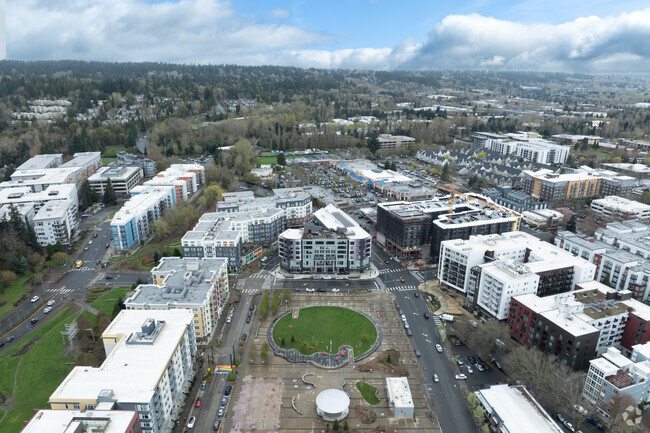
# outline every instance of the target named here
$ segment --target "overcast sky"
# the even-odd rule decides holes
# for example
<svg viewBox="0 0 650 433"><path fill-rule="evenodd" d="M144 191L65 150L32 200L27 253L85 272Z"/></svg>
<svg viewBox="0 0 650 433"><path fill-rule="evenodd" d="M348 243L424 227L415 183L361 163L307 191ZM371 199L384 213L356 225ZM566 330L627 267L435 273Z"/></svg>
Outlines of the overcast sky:
<svg viewBox="0 0 650 433"><path fill-rule="evenodd" d="M650 9L648 0L287 0L232 1L212 0L7 0L7 58L21 60L73 59L115 61L150 61L255 65L266 64L324 68L401 69L475 69L586 72L650 72Z"/></svg>

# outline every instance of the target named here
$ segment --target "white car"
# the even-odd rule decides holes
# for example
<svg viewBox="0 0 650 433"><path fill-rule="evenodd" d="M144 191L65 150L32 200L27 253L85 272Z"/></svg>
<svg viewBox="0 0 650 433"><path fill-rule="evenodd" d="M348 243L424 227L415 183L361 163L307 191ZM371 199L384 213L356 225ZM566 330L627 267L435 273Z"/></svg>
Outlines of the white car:
<svg viewBox="0 0 650 433"><path fill-rule="evenodd" d="M573 408L578 412L583 415L587 415L588 413L588 411L583 407L579 405L574 405Z"/></svg>
<svg viewBox="0 0 650 433"><path fill-rule="evenodd" d="M33 303L37 302L40 298L39 296L35 296L31 298L31 303Z"/></svg>
<svg viewBox="0 0 650 433"><path fill-rule="evenodd" d="M43 310L44 314L45 314L49 313L52 309L52 307L47 307Z"/></svg>
<svg viewBox="0 0 650 433"><path fill-rule="evenodd" d="M315 292L315 289L311 288L307 288L306 291L307 292Z"/></svg>
<svg viewBox="0 0 650 433"><path fill-rule="evenodd" d="M193 428L195 424L196 419L195 416L192 416L189 420L187 424L187 428Z"/></svg>
<svg viewBox="0 0 650 433"><path fill-rule="evenodd" d="M467 368L466 366L468 373L472 374L470 373L473 373L473 370L471 366L470 365L467 365Z"/></svg>
<svg viewBox="0 0 650 433"><path fill-rule="evenodd" d="M436 344L435 346L437 351L440 353L444 352L443 351L443 349L442 346L440 344Z"/></svg>
<svg viewBox="0 0 650 433"><path fill-rule="evenodd" d="M47 302L47 306L51 306L55 304L56 301L52 299L53 300L51 300Z"/></svg>
<svg viewBox="0 0 650 433"><path fill-rule="evenodd" d="M331 276L327 275L322 278L326 280L331 280L332 278Z"/></svg>
<svg viewBox="0 0 650 433"><path fill-rule="evenodd" d="M454 377L458 380L466 380L467 378L468 377L464 374L458 374Z"/></svg>
<svg viewBox="0 0 650 433"><path fill-rule="evenodd" d="M340 292L340 289L335 288L330 291L336 293Z"/></svg>
<svg viewBox="0 0 650 433"><path fill-rule="evenodd" d="M437 383L439 382L439 378L437 374L434 374L433 377L434 382Z"/></svg>

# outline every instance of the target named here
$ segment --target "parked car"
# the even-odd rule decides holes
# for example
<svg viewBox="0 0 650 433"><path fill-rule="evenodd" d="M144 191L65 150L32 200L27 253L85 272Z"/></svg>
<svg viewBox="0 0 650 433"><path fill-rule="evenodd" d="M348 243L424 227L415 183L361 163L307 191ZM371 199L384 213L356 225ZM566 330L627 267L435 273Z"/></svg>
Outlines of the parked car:
<svg viewBox="0 0 650 433"><path fill-rule="evenodd" d="M579 405L574 405L573 408L578 412L583 415L587 415L588 411L583 407Z"/></svg>
<svg viewBox="0 0 650 433"><path fill-rule="evenodd" d="M458 358L457 363L459 366L463 366L464 364L463 360L460 358Z"/></svg>
<svg viewBox="0 0 650 433"><path fill-rule="evenodd" d="M501 364L500 363L500 362L493 358L492 357L492 361L495 367L501 370L502 368Z"/></svg>
<svg viewBox="0 0 650 433"><path fill-rule="evenodd" d="M204 380L201 384L201 389L205 389L207 384L206 380L205 382Z"/></svg>
<svg viewBox="0 0 650 433"><path fill-rule="evenodd" d="M246 340L247 336L246 332L245 334L244 332L241 337L241 340L244 341Z"/></svg>
<svg viewBox="0 0 650 433"><path fill-rule="evenodd" d="M464 374L459 374L455 375L455 377L457 380L466 380L467 378L468 377Z"/></svg>
<svg viewBox="0 0 650 433"><path fill-rule="evenodd" d="M32 318L30 321L31 324L34 324L38 322L39 320L39 318Z"/></svg>
<svg viewBox="0 0 650 433"><path fill-rule="evenodd" d="M232 384L231 386L230 384L225 387L224 393L227 397L229 395L232 389Z"/></svg>
<svg viewBox="0 0 650 433"><path fill-rule="evenodd" d="M221 404L222 406L226 406L228 402L228 398L229 398L228 396L224 395L221 400Z"/></svg>
<svg viewBox="0 0 650 433"><path fill-rule="evenodd" d="M410 328L408 329L407 330L407 336L412 336L413 334Z"/></svg>
<svg viewBox="0 0 650 433"><path fill-rule="evenodd" d="M251 321L251 316L248 316L246 319L246 323L250 323Z"/></svg>
<svg viewBox="0 0 650 433"><path fill-rule="evenodd" d="M187 428L193 428L195 424L196 420L196 418L195 416L191 416L187 424Z"/></svg>
<svg viewBox="0 0 650 433"><path fill-rule="evenodd" d="M436 344L435 346L437 351L440 353L444 352L443 351L443 349L442 346L440 344Z"/></svg>
<svg viewBox="0 0 650 433"><path fill-rule="evenodd" d="M566 421L564 421L563 424L565 428L571 432L575 433L575 430L573 426L570 422Z"/></svg>
<svg viewBox="0 0 650 433"><path fill-rule="evenodd" d="M601 422L596 418L592 416L587 417L587 421L598 428L598 429L603 430L605 427L603 423Z"/></svg>
<svg viewBox="0 0 650 433"><path fill-rule="evenodd" d="M37 302L40 298L39 296L33 296L31 299L31 303L33 303Z"/></svg>
<svg viewBox="0 0 650 433"><path fill-rule="evenodd" d="M202 402L202 398L199 397L196 401L195 406L196 407L200 407Z"/></svg>
<svg viewBox="0 0 650 433"><path fill-rule="evenodd" d="M214 431L218 431L221 423L221 419L219 418L215 420L213 424L213 429Z"/></svg>
<svg viewBox="0 0 650 433"><path fill-rule="evenodd" d="M564 416L560 413L557 413L556 416L557 420L561 422L559 423L564 423L566 420Z"/></svg>
<svg viewBox="0 0 650 433"><path fill-rule="evenodd" d="M473 372L473 370L471 366L469 365L467 365L466 368L468 372L468 373L472 374Z"/></svg>
<svg viewBox="0 0 650 433"><path fill-rule="evenodd" d="M221 406L218 411L217 415L220 417L222 417L225 413L225 407L223 406Z"/></svg>

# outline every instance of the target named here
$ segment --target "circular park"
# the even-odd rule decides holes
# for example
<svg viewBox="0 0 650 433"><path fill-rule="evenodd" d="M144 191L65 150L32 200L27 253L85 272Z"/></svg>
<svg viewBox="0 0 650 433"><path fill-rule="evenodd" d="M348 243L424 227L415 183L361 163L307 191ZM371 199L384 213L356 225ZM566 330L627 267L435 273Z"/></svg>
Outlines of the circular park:
<svg viewBox="0 0 650 433"><path fill-rule="evenodd" d="M271 332L274 346L289 352L293 349L303 355L309 355L318 353L325 354L338 353L340 347L345 346L353 348L355 355L362 355L374 348L378 338L378 329L370 318L363 314L347 308L328 306L312 306L298 309L299 311L290 311L278 318L272 326Z"/></svg>

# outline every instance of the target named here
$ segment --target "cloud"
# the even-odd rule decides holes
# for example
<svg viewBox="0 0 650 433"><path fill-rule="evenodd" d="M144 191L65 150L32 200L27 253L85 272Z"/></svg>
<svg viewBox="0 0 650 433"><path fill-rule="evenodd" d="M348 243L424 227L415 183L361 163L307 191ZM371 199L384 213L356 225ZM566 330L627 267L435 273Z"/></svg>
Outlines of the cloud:
<svg viewBox="0 0 650 433"><path fill-rule="evenodd" d="M591 16L556 25L542 24L524 24L476 15L451 15L444 18L429 34L427 39L413 56L399 67L413 69L487 69L598 72L646 72L650 63L650 8L605 18Z"/></svg>
<svg viewBox="0 0 650 433"><path fill-rule="evenodd" d="M606 72L647 72L650 65L650 8L603 18L591 16L556 25L514 22L477 15L449 15L436 24L424 41L407 39L391 47L354 47L332 50L326 48L341 43L343 37L312 31L286 22L292 15L287 9L273 9L261 21L235 8L236 3L223 0L7 0L7 50L9 58L27 60L70 59L120 61L153 61L191 63L232 63L245 65L268 64L324 68L401 69L472 69Z"/></svg>

